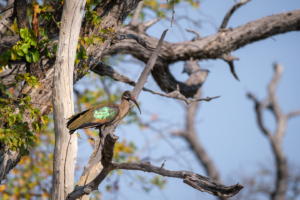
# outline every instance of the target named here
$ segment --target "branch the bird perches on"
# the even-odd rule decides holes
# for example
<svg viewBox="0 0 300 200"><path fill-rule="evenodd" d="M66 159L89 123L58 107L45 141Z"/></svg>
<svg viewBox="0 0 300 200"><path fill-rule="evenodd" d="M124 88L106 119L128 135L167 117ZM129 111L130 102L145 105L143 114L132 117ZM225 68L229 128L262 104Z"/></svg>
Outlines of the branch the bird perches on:
<svg viewBox="0 0 300 200"><path fill-rule="evenodd" d="M156 167L147 162L137 163L116 163L112 161L114 152L114 147L116 142L119 137L114 135L115 130L120 121L116 120L111 126L105 127L103 131L106 136L104 140L104 146L102 150L100 147L100 139L98 138L95 148L88 163L85 167L81 178L86 183L90 172L94 166L98 166L101 162L101 172L98 173L92 181L82 186L75 186L74 191L69 194L66 199L70 200L74 200L92 192L93 190L97 190L99 185L106 177L110 171L117 169L138 170L151 172L165 176L185 179L184 182L189 185L200 191L209 193L216 196L231 197L238 193L243 187L242 185L238 184L230 186L225 186L210 178L187 171L172 171L164 169L165 168ZM140 93L156 61L165 36L167 31L166 29L163 33L155 50L152 54L137 83L134 88L132 93L137 100ZM131 101L128 112L133 108L134 104Z"/></svg>

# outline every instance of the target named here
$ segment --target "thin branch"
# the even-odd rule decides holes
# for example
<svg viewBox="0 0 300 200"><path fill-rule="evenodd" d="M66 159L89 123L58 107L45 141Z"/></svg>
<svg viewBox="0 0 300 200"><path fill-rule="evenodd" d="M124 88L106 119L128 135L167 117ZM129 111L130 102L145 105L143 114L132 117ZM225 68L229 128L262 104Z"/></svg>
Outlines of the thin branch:
<svg viewBox="0 0 300 200"><path fill-rule="evenodd" d="M197 40L201 39L201 37L200 33L199 33L196 31L188 29L185 30L188 32L190 32L195 34L198 36L193 40Z"/></svg>
<svg viewBox="0 0 300 200"><path fill-rule="evenodd" d="M283 71L283 66L280 64L274 64L274 69L275 71L274 76L268 87L269 97L268 97L271 103L271 109L274 113L277 120L282 116L282 112L280 108L279 104L277 100L276 93L276 88L278 84L281 77L281 75Z"/></svg>
<svg viewBox="0 0 300 200"><path fill-rule="evenodd" d="M149 75L150 75L151 71L153 68L155 64L158 57L159 52L163 44L163 41L165 36L167 32L167 30L165 30L162 35L156 48L152 54L140 77L136 85L133 90L133 93L136 98L137 99L143 87L146 82Z"/></svg>
<svg viewBox="0 0 300 200"><path fill-rule="evenodd" d="M185 180L183 182L189 185L202 192L206 192L215 196L229 197L233 196L239 192L243 187L242 185L238 184L230 186L226 186L217 182L211 178L183 170L181 171L175 171L167 170L162 167L157 167L150 164L150 162L134 163L118 163L112 162L112 169L116 169L135 170L155 173L164 176L183 179Z"/></svg>
<svg viewBox="0 0 300 200"><path fill-rule="evenodd" d="M251 0L241 0L241 1L236 3L227 13L224 18L222 23L219 29L219 30L222 29L226 28L226 27L231 16L238 8L250 1Z"/></svg>
<svg viewBox="0 0 300 200"><path fill-rule="evenodd" d="M172 13L171 26L172 27L174 19L175 11L175 1L173 1Z"/></svg>
<svg viewBox="0 0 300 200"><path fill-rule="evenodd" d="M201 101L212 101L210 100L218 98L221 96L209 97L197 99L188 99L180 93L179 85L177 85L177 89L172 92L168 93L169 94L164 94L157 92L146 89L146 88L142 90L148 91L154 94L159 94L157 95L163 96L169 98L177 99L185 101L187 105L188 105L194 102Z"/></svg>
<svg viewBox="0 0 300 200"><path fill-rule="evenodd" d="M293 111L287 114L287 118L290 118L295 116L300 115L300 110L297 110Z"/></svg>
<svg viewBox="0 0 300 200"><path fill-rule="evenodd" d="M136 84L135 82L126 76L120 74L110 66L103 64L105 63L99 62L97 63L99 64L92 69L93 72L102 76L108 76L112 78L117 81L123 82L133 86L137 85ZM198 101L209 101L216 98L219 98L220 96L203 98L201 99L188 99L180 93L179 87L177 84L177 89L171 93L165 94L153 91L144 87L143 86L142 90L155 94L169 98L177 99L182 100L186 102L186 104L189 104Z"/></svg>
<svg viewBox="0 0 300 200"><path fill-rule="evenodd" d="M116 169L135 170L147 172L150 172L164 176L183 179L183 182L198 190L202 192L206 192L215 196L224 197L231 197L238 193L243 187L242 185L238 184L230 186L226 186L217 182L214 180L208 177L193 173L193 172L183 170L181 171L175 171L167 170L162 167L157 167L150 164L150 162L133 163L129 163L111 162L111 164L107 167L107 171L104 173L108 173L111 171ZM90 184L80 187L75 187L76 193L70 194L68 199L74 199L78 198L80 193L84 193L90 191L94 185Z"/></svg>
<svg viewBox="0 0 300 200"><path fill-rule="evenodd" d="M143 28L144 31L148 29L146 28L148 28L160 20L162 19L159 17L157 18L155 18L146 22L143 23L144 29Z"/></svg>
<svg viewBox="0 0 300 200"><path fill-rule="evenodd" d="M255 105L255 107L256 115L259 126L264 134L269 138L273 137L272 136L269 130L267 130L263 123L262 116L261 104L256 98L253 94L249 93L248 92L247 96L254 101Z"/></svg>

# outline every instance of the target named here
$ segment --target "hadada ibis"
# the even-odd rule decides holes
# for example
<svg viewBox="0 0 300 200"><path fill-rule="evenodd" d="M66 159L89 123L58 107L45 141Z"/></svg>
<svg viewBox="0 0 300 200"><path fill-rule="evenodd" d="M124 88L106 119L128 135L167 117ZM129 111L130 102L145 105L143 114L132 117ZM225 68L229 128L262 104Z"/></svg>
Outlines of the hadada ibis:
<svg viewBox="0 0 300 200"><path fill-rule="evenodd" d="M78 129L82 129L93 128L99 129L100 141L103 148L104 143L103 132L105 126L110 126L115 122L119 120L121 121L128 112L129 112L130 100L134 102L137 106L141 114L139 106L136 100L133 95L131 91L125 91L122 96L121 103L122 104L107 103L94 106L86 110L79 113L75 114L69 118L67 124L67 128L70 130L69 133L72 134Z"/></svg>

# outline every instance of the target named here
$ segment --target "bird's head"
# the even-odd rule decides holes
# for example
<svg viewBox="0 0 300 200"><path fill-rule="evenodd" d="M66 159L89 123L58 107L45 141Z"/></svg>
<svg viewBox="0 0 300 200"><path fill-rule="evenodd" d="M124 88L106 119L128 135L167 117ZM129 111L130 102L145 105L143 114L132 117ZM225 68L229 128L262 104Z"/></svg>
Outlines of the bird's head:
<svg viewBox="0 0 300 200"><path fill-rule="evenodd" d="M122 96L122 99L124 99L128 101L130 100L134 102L138 108L140 112L141 115L141 111L139 106L134 96L131 91L128 91L128 90L124 92Z"/></svg>

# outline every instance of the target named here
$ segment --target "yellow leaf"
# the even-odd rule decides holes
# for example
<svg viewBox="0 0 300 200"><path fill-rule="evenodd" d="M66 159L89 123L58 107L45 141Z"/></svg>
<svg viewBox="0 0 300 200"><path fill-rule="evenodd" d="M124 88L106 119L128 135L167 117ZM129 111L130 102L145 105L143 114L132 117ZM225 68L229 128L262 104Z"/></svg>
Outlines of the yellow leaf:
<svg viewBox="0 0 300 200"><path fill-rule="evenodd" d="M95 141L94 138L90 138L88 141L91 146L94 146L95 145Z"/></svg>
<svg viewBox="0 0 300 200"><path fill-rule="evenodd" d="M6 189L6 185L0 185L0 192L2 192Z"/></svg>

